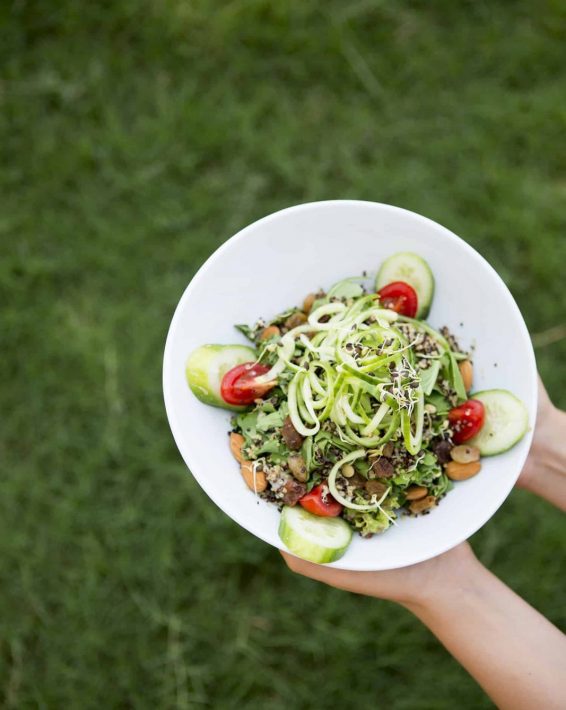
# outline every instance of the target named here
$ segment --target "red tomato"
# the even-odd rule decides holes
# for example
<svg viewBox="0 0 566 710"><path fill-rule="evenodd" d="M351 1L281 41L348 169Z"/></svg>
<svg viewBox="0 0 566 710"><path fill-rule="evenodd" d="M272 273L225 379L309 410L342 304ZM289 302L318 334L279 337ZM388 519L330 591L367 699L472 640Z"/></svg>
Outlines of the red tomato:
<svg viewBox="0 0 566 710"><path fill-rule="evenodd" d="M276 385L275 381L263 383L257 383L255 379L267 373L270 368L264 365L249 362L236 366L228 371L222 379L221 386L221 396L228 404L237 405L248 405L253 403L257 399L262 397Z"/></svg>
<svg viewBox="0 0 566 710"><path fill-rule="evenodd" d="M480 431L484 423L485 416L485 412L483 403L477 400L471 399L458 406L450 410L448 417L453 433L453 439L456 444L460 444L470 439Z"/></svg>
<svg viewBox="0 0 566 710"><path fill-rule="evenodd" d="M416 292L413 287L406 283L401 281L397 281L386 285L378 291L379 298L382 306L389 309L393 310L402 315L413 318L415 317L418 309L418 298Z"/></svg>
<svg viewBox="0 0 566 710"><path fill-rule="evenodd" d="M342 505L334 499L328 491L328 487L324 484L320 484L312 488L310 492L304 495L299 501L300 505L309 512L315 515L325 517L335 517L339 516L343 509Z"/></svg>

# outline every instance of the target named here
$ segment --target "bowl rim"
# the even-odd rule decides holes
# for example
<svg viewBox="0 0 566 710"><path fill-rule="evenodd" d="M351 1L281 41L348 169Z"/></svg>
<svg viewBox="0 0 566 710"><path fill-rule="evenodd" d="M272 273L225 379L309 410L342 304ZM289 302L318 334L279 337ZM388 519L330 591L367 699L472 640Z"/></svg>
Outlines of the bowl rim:
<svg viewBox="0 0 566 710"><path fill-rule="evenodd" d="M174 416L173 393L169 386L173 354L173 343L185 304L198 284L206 277L208 271L227 249L246 238L247 234L260 226L275 220L287 213L336 206L376 206L387 211L401 213L428 224L443 233L446 238L457 241L473 258L478 259L499 285L503 297L511 308L517 312L521 334L524 340L531 370L535 373L531 393L532 409L529 413L530 425L525 435L526 443L517 475L504 489L495 507L490 507L487 514L479 515L471 530L465 529L462 534L456 535L447 543L436 548L433 555L424 554L410 562L375 568L375 562L364 565L359 563L352 565L347 563L347 555L332 563L323 565L351 571L374 571L399 568L416 564L441 555L470 538L488 522L505 502L519 477L530 450L535 427L538 404L537 369L535 356L530 335L521 312L509 289L498 273L482 255L462 238L434 220L408 209L384 203L366 200L346 199L332 199L297 204L273 212L245 226L224 242L206 259L190 280L177 304L169 326L163 354L162 381L164 404L169 425L179 452L190 473L213 503L225 514L246 531L279 550L285 547L281 541L279 546L261 532L251 531L239 512L228 511L224 504L210 494L205 478L193 471L191 452L181 443L183 439L180 424Z"/></svg>

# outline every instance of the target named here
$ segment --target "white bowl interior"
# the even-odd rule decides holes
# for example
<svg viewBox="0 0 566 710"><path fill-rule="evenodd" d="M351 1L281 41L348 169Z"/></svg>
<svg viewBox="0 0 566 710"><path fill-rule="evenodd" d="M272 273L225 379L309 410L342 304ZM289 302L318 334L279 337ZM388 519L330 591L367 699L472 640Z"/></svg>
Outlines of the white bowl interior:
<svg viewBox="0 0 566 710"><path fill-rule="evenodd" d="M536 412L536 366L530 339L519 309L500 277L476 251L444 227L417 214L387 205L355 201L330 201L302 205L278 212L245 228L216 251L201 268L181 298L171 324L165 350L163 379L166 408L175 440L188 467L207 494L228 515L253 534L278 548L284 548L278 536L279 511L247 490L228 448L227 433L230 427L230 413L204 405L195 398L186 385L184 372L187 355L200 344L247 342L233 327L234 323L253 323L260 315L268 318L294 304L300 304L307 293L348 276L358 276L366 269L370 284L382 260L401 249L415 251L427 260L436 278L436 292L428 321L434 326L448 325L465 347L475 346L475 390L506 387L525 402L533 426ZM344 557L332 566L357 570L379 570L409 565L440 554L472 535L490 518L508 495L523 466L533 436L531 431L510 452L483 460L481 474L456 486L430 515L417 518L401 518L397 526L367 541L356 535Z"/></svg>

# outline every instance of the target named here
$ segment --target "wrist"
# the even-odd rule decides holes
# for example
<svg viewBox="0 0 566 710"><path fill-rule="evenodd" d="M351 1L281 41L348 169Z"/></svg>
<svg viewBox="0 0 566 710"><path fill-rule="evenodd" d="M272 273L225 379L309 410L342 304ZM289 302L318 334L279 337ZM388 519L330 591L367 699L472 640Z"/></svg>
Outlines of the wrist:
<svg viewBox="0 0 566 710"><path fill-rule="evenodd" d="M427 574L420 576L419 584L408 590L404 598L397 601L419 618L440 608L454 604L459 604L461 599L477 586L478 582L487 571L475 556L469 544L465 543L427 562Z"/></svg>
<svg viewBox="0 0 566 710"><path fill-rule="evenodd" d="M553 407L545 415L543 421L537 421L536 430L526 468L526 475L519 478L519 485L533 493L537 493L539 488L543 483L544 478L550 475L566 475L566 412Z"/></svg>
<svg viewBox="0 0 566 710"><path fill-rule="evenodd" d="M566 412L553 407L551 422L545 444L545 449L540 456L544 469L558 473L566 474Z"/></svg>

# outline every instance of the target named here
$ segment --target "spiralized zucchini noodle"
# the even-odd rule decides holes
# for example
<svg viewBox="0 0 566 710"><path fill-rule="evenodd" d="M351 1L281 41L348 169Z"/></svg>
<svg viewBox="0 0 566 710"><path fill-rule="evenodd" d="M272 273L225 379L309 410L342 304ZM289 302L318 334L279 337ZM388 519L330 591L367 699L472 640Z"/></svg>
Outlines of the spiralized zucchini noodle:
<svg viewBox="0 0 566 710"><path fill-rule="evenodd" d="M424 416L424 395L411 344L395 324L402 318L394 311L382 308L372 294L354 301L349 307L342 302L325 303L312 311L306 323L292 329L283 336L277 347L277 360L271 369L259 379L266 382L279 377L286 372L290 379L288 386L289 415L296 430L303 436L314 436L326 420L332 421L341 440L351 445L372 449L383 446L400 427L407 452L417 454L421 448Z"/></svg>

